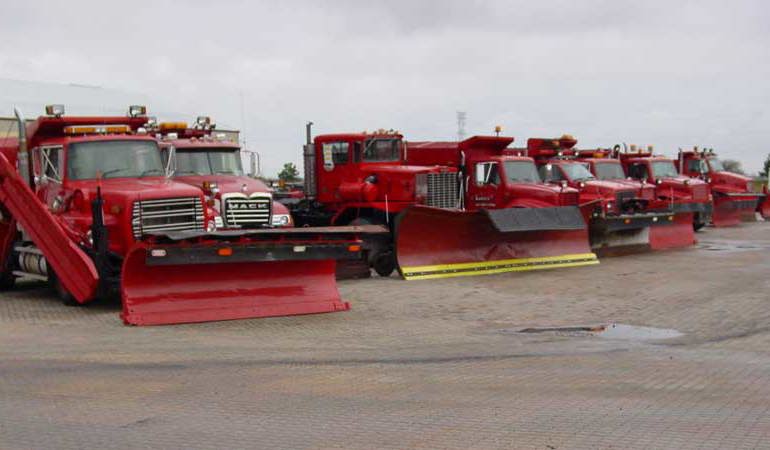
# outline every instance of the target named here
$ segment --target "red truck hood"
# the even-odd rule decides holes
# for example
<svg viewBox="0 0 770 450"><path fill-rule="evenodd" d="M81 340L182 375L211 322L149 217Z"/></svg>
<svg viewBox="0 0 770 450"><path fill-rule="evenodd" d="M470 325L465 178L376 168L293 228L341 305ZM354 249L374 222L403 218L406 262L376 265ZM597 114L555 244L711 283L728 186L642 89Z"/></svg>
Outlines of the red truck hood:
<svg viewBox="0 0 770 450"><path fill-rule="evenodd" d="M748 184L752 179L743 175L722 171L724 172L715 172L710 175L712 188L721 192L740 193L748 192Z"/></svg>
<svg viewBox="0 0 770 450"><path fill-rule="evenodd" d="M580 192L593 193L599 192L604 195L610 195L614 197L615 193L623 191L629 191L634 190L624 182L609 180L587 180L584 187Z"/></svg>
<svg viewBox="0 0 770 450"><path fill-rule="evenodd" d="M200 190L186 184L167 179L163 177L148 177L141 179L115 178L105 179L101 181L101 189L103 195L118 196L133 200L138 199L152 199L182 197L201 197ZM70 181L69 186L75 189L80 189L84 194L91 193L95 193L97 184L95 180Z"/></svg>
<svg viewBox="0 0 770 450"><path fill-rule="evenodd" d="M409 174L417 174L438 172L446 168L442 166L428 166L406 165L382 164L369 164L360 167L363 172L402 174L406 175Z"/></svg>
<svg viewBox="0 0 770 450"><path fill-rule="evenodd" d="M263 182L249 177L243 176L213 175L186 175L182 176L175 176L173 180L183 183L202 189L204 182L215 183L222 194L237 192L243 192L243 186L246 186L245 194L251 194L257 192L271 192Z"/></svg>

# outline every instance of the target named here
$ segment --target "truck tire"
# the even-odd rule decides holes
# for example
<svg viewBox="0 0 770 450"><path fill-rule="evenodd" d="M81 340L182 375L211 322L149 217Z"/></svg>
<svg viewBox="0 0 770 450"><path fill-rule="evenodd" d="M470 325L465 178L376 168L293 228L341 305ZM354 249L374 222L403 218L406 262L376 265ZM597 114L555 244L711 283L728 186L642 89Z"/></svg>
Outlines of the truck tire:
<svg viewBox="0 0 770 450"><path fill-rule="evenodd" d="M389 277L394 271L396 267L396 264L393 252L391 251L383 251L374 256L373 267L377 274L383 277Z"/></svg>
<svg viewBox="0 0 770 450"><path fill-rule="evenodd" d="M705 227L706 223L697 221L694 221L693 224L694 231L698 231L704 227Z"/></svg>
<svg viewBox="0 0 770 450"><path fill-rule="evenodd" d="M64 287L58 277L54 273L48 277L51 281L51 285L57 297L61 300L64 305L69 306L80 306L81 304L77 302L73 295Z"/></svg>
<svg viewBox="0 0 770 450"><path fill-rule="evenodd" d="M11 290L15 285L16 277L9 272L3 272L0 276L0 291Z"/></svg>

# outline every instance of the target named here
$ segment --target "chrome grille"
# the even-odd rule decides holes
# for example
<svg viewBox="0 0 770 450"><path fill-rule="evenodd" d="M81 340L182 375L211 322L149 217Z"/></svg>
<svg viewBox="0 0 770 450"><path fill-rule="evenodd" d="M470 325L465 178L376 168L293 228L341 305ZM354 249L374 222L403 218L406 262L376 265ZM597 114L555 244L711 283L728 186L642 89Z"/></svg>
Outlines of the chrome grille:
<svg viewBox="0 0 770 450"><path fill-rule="evenodd" d="M457 173L448 172L444 173L431 173L427 174L427 188L426 205L441 208L456 208L458 205L458 184Z"/></svg>
<svg viewBox="0 0 770 450"><path fill-rule="evenodd" d="M255 197L236 196L225 198L224 200L222 216L227 227L237 227L235 228L266 226L270 224L271 216L271 207L272 201L271 197L263 196Z"/></svg>
<svg viewBox="0 0 770 450"><path fill-rule="evenodd" d="M692 194L693 200L699 201L700 200L708 200L708 191L709 187L705 184L698 184L696 185L692 185Z"/></svg>
<svg viewBox="0 0 770 450"><path fill-rule="evenodd" d="M619 207L622 207L623 205L626 201L634 199L636 197L635 192L636 191L622 191L617 193L616 194L616 202Z"/></svg>
<svg viewBox="0 0 770 450"><path fill-rule="evenodd" d="M135 201L133 205L132 216L132 231L135 239L140 239L144 235L173 231L204 230L204 214L201 200L196 197L185 197L183 198L173 198Z"/></svg>

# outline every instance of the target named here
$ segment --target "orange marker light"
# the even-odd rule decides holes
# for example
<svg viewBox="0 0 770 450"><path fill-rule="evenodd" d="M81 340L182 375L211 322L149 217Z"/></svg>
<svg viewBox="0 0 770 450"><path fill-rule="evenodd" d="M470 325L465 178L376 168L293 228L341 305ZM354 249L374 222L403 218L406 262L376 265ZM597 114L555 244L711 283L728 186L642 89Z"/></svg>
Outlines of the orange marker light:
<svg viewBox="0 0 770 450"><path fill-rule="evenodd" d="M361 246L356 244L353 244L348 246L348 251L351 252L357 252L361 251Z"/></svg>
<svg viewBox="0 0 770 450"><path fill-rule="evenodd" d="M228 256L232 256L233 252L233 249L229 247L222 247L217 250L217 254L220 256L224 256L224 257Z"/></svg>

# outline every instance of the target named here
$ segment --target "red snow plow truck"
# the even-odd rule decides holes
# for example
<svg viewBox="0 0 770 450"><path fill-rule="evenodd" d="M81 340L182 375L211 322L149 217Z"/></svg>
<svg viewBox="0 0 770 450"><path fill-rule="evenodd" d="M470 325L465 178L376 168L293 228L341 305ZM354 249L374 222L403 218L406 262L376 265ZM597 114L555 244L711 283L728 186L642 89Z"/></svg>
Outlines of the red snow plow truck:
<svg viewBox="0 0 770 450"><path fill-rule="evenodd" d="M754 184L751 178L747 176L726 171L722 163L714 152L695 148L690 151L678 151L677 166L679 173L692 178L699 178L705 181L710 186L713 199L713 214L712 219L715 227L736 225L742 221L755 221L755 211L762 205L765 194L754 191Z"/></svg>
<svg viewBox="0 0 770 450"><path fill-rule="evenodd" d="M18 109L19 142L0 148L0 276L4 288L11 288L18 276L48 281L66 303L81 304L120 293L123 321L135 325L164 324L340 311L349 308L340 298L334 277L335 261L360 257L361 242L358 228L300 229L274 229L215 231L216 211L208 206L201 189L169 179L156 139L145 131L147 120L144 107L131 107L128 117L65 117L63 105L47 106L47 114L27 124Z"/></svg>
<svg viewBox="0 0 770 450"><path fill-rule="evenodd" d="M392 236L366 246L369 261L380 275L388 276L396 267L405 279L422 279L495 273L594 264L598 262L588 245L586 226L576 206L576 192L543 186L538 180L518 182L519 176L532 178L532 161L525 158L518 162L512 157L509 169L499 153L512 139L477 137L461 143L412 144L404 141L402 135L392 130L357 133L320 135L311 140L309 123L304 155L306 198L292 209L294 219L300 225L384 224L390 228Z"/></svg>

